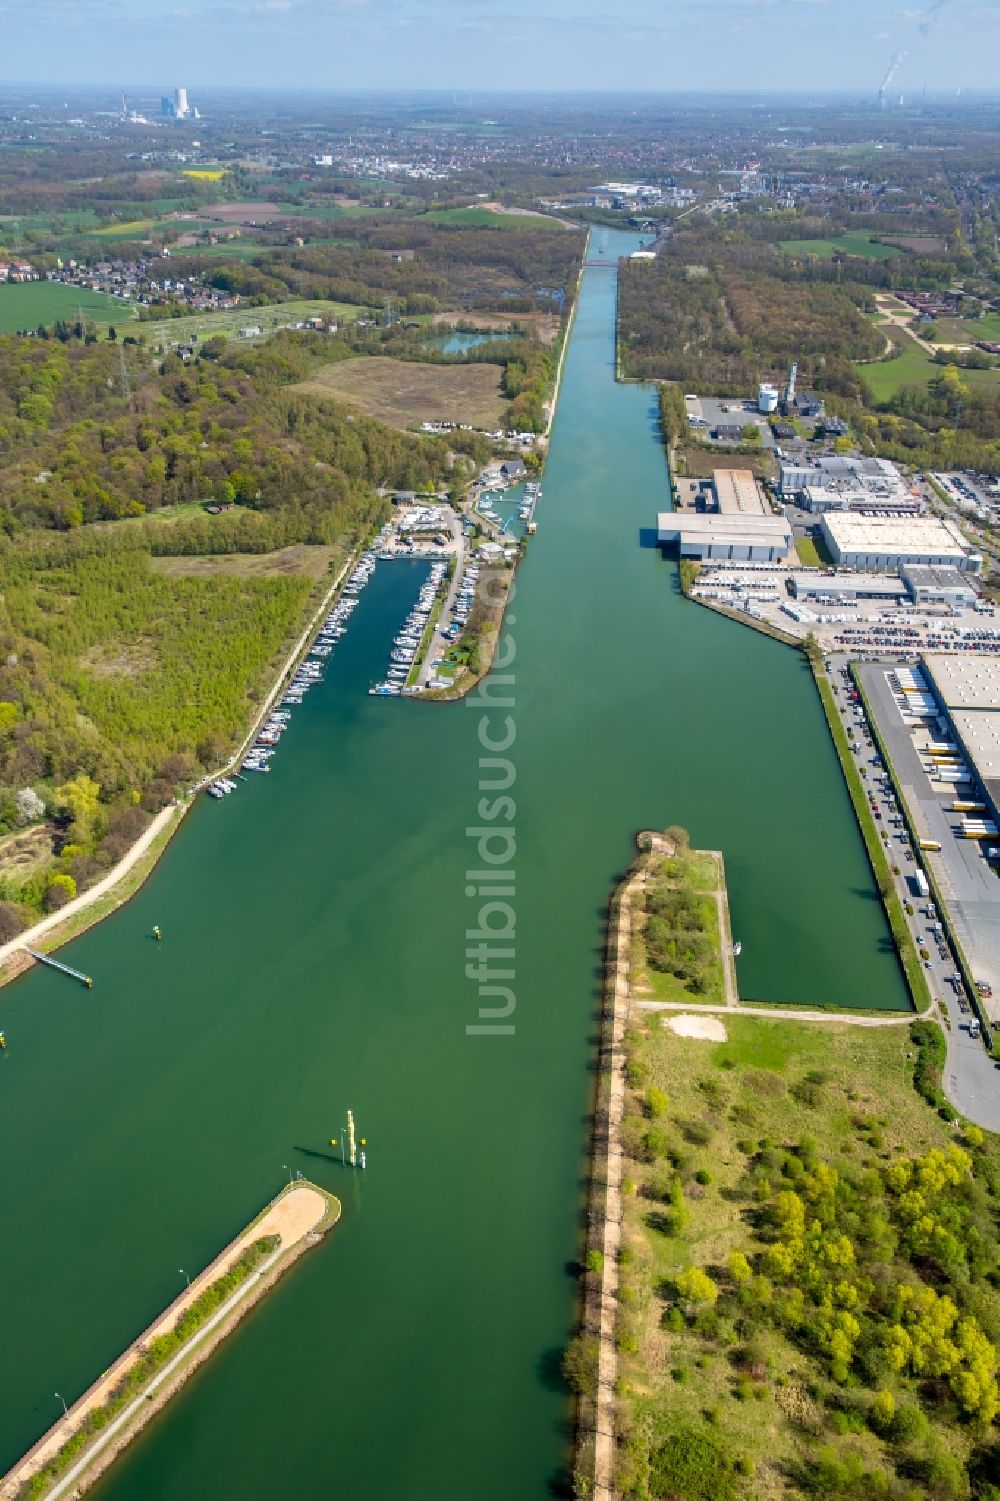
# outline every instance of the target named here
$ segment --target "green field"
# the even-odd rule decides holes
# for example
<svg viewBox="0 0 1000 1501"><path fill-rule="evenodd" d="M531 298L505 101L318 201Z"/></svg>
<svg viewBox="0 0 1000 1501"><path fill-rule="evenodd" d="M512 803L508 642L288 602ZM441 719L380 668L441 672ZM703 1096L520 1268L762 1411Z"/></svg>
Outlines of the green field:
<svg viewBox="0 0 1000 1501"><path fill-rule="evenodd" d="M910 1364L884 1360L898 1286L920 1287L929 1305L944 1293L982 1322L992 1363L998 1305L990 1258L976 1259L978 1236L996 1211L997 1140L971 1128L957 1131L932 1107L945 1046L936 1028L815 1026L726 1015L724 1043L676 1036L663 1016L633 1013L628 1037L623 1145L623 1218L617 1327L616 1491L634 1497L683 1497L690 1501L797 1501L801 1498L965 1498L992 1493L966 1483L991 1445L992 1424L979 1427L959 1408L945 1382L927 1383ZM928 1214L950 1219L960 1246L954 1278L927 1259L907 1228L894 1174L932 1175L940 1163L957 1163L954 1182L927 1194ZM836 1232L844 1265L812 1275L809 1248ZM586 1391L587 1335L573 1345L577 1389ZM802 1204L808 1228L800 1242L778 1227ZM955 1485L930 1484L928 1454ZM831 1343L826 1319L852 1338ZM818 1184L831 1186L822 1208L815 1207ZM851 1319L831 1313L851 1301Z"/></svg>
<svg viewBox="0 0 1000 1501"><path fill-rule="evenodd" d="M541 215L530 214L524 215L499 213L475 207L463 207L429 212L420 216L420 221L446 226L504 229L544 228L561 231L564 227L556 221Z"/></svg>
<svg viewBox="0 0 1000 1501"><path fill-rule="evenodd" d="M898 247L881 244L860 233L845 233L833 239L813 239L780 241L781 247L789 254L798 256L809 255L824 259L832 259L837 254L881 260L893 258L904 253Z"/></svg>
<svg viewBox="0 0 1000 1501"><path fill-rule="evenodd" d="M298 300L263 307L245 308L222 312L197 313L182 317L143 323L146 344L155 349L162 345L187 343L194 336L201 340L220 333L236 337L239 328L258 325L263 331L262 337L268 337L282 327L314 317L335 318L341 321L353 321L371 311L367 308L340 302L317 300Z"/></svg>
<svg viewBox="0 0 1000 1501"><path fill-rule="evenodd" d="M12 229L19 231L38 230L53 230L60 233L68 233L80 230L87 230L100 227L101 221L91 209L43 214L19 215L0 215L0 239Z"/></svg>
<svg viewBox="0 0 1000 1501"><path fill-rule="evenodd" d="M938 331L940 343L973 344L977 341L1000 342L1000 313L990 313L979 319L945 318L935 320L935 327Z"/></svg>
<svg viewBox="0 0 1000 1501"><path fill-rule="evenodd" d="M316 203L304 202L284 202L276 205L277 209L284 214L306 217L318 220L328 220L347 218L360 218L374 214L387 212L380 208L356 204L342 205L333 200Z"/></svg>
<svg viewBox="0 0 1000 1501"><path fill-rule="evenodd" d="M129 305L104 294L52 282L40 282L0 287L0 333L13 333L25 329L34 329L40 324L50 325L58 320L74 320L82 309L83 317L102 324L126 323L135 317L135 312Z"/></svg>
<svg viewBox="0 0 1000 1501"><path fill-rule="evenodd" d="M930 380L940 375L942 367L936 364L905 331L897 326L892 329L890 336L901 352L891 360L854 365L870 388L877 402L886 401L905 386L926 386ZM995 383L1000 377L1000 370L966 370L962 369L961 379L971 386Z"/></svg>

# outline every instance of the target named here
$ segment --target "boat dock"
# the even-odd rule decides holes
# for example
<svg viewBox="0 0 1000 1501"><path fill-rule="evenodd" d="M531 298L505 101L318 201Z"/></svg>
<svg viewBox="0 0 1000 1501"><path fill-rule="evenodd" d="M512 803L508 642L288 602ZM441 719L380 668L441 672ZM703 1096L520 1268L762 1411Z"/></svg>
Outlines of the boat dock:
<svg viewBox="0 0 1000 1501"><path fill-rule="evenodd" d="M88 988L92 988L93 982L92 978L77 970L45 954L27 947L26 952L36 961L53 968L80 982Z"/></svg>

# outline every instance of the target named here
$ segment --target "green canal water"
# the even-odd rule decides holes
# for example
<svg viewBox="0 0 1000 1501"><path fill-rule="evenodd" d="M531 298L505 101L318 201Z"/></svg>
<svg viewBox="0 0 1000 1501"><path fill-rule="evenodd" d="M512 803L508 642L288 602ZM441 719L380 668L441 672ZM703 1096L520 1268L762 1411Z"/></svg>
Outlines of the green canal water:
<svg viewBox="0 0 1000 1501"><path fill-rule="evenodd" d="M436 1501L544 1501L566 1461L569 1408L553 1372L572 1324L605 901L641 827L678 823L726 855L743 993L776 1001L905 1006L900 975L810 677L796 654L684 600L651 535L667 484L652 391L613 383L614 271L595 268L585 274L534 539L512 605L517 834L515 1035L468 1037L479 1001L464 971L465 930L477 921L463 872L478 862L465 828L479 824L478 709L368 697L422 574L418 564L380 564L324 681L297 714L273 768L220 805L203 800L136 901L66 949L64 957L96 978L91 993L50 972L36 972L0 994L0 1019L12 1046L0 1062L0 1289L0 1467L14 1459L58 1413L55 1390L72 1400L168 1300L296 1169L343 1196L345 1216L331 1238L296 1267L107 1476L97 1493L106 1501L179 1501L338 1494L360 1501L433 1496ZM328 1146L350 1106L370 1147L367 1175L345 1173ZM609 235L615 254L636 241Z"/></svg>

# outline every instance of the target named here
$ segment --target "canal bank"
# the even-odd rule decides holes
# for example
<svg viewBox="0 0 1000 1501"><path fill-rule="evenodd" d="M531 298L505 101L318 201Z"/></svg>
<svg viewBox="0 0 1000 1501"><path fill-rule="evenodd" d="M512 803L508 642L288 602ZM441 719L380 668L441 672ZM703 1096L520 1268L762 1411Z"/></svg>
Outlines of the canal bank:
<svg viewBox="0 0 1000 1501"><path fill-rule="evenodd" d="M685 601L648 525L668 487L653 390L614 383L614 269L584 274L546 470L544 522L519 571L498 670L481 691L513 697L514 742L503 752L482 748L480 695L431 709L366 694L419 587L419 571L401 564L376 569L326 676L296 715L271 773L218 805L201 800L133 903L68 947L64 957L96 980L92 993L36 971L0 994L0 1024L18 1043L0 1062L0 1130L25 1146L0 1158L0 1194L17 1233L0 1244L0 1277L13 1288L0 1355L0 1463L11 1463L51 1422L54 1388L71 1399L162 1306L178 1265L204 1264L292 1165L343 1200L339 1234L277 1287L93 1493L117 1501L266 1497L276 1488L321 1495L335 1457L338 1487L364 1501L412 1493L415 1474L442 1501L543 1501L568 1464L568 1403L557 1370L574 1322L607 892L631 857L631 830L682 822L696 845L725 852L742 995L903 1007L906 995L807 664L797 655ZM482 1001L466 969L482 902L466 895L481 824L481 758L506 756L515 768L515 1032L469 1037ZM346 1174L325 1145L351 1102L370 1145L364 1181Z"/></svg>

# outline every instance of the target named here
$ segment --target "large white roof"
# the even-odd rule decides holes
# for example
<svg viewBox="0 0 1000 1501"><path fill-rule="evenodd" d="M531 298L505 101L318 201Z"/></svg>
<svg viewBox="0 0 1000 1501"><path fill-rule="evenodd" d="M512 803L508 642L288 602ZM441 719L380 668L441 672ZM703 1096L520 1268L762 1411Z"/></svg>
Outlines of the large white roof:
<svg viewBox="0 0 1000 1501"><path fill-rule="evenodd" d="M951 521L934 516L900 517L883 517L833 512L824 515L823 524L841 553L896 554L918 557L948 554L966 555L967 549L961 534Z"/></svg>
<svg viewBox="0 0 1000 1501"><path fill-rule="evenodd" d="M940 700L947 708L955 710L972 709L980 710L1000 709L1000 657L977 653L963 654L928 654L923 659L924 670L932 679Z"/></svg>

